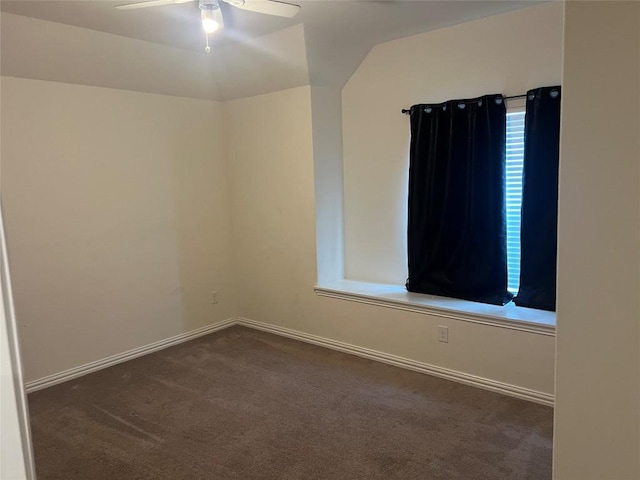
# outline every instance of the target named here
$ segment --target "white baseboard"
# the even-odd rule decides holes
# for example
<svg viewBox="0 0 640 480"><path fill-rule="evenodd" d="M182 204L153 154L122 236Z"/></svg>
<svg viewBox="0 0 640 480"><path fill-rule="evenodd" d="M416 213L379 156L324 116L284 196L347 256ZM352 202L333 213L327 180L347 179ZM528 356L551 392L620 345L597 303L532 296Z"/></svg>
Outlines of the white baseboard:
<svg viewBox="0 0 640 480"><path fill-rule="evenodd" d="M118 354L95 361L89 363L29 382L25 383L25 391L29 393L59 384L120 363L197 338L233 325L238 322L232 318L217 323L181 334L140 347Z"/></svg>
<svg viewBox="0 0 640 480"><path fill-rule="evenodd" d="M354 355L414 371L438 377L548 406L554 406L554 395L477 376L449 369L338 341L270 324L244 318L233 318L223 321L121 353L30 382L26 382L25 389L28 394L126 361L236 325L248 327Z"/></svg>
<svg viewBox="0 0 640 480"><path fill-rule="evenodd" d="M434 376L529 401L549 406L554 406L554 395L481 377L441 367L354 345L274 325L238 317L236 323L243 326L260 330L312 344L347 353L414 371Z"/></svg>

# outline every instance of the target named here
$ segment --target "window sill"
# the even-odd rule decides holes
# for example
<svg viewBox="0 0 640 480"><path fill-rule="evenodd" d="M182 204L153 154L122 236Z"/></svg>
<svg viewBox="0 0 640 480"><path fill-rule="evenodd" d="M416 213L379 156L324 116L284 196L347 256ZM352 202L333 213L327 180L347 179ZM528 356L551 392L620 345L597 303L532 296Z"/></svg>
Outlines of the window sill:
<svg viewBox="0 0 640 480"><path fill-rule="evenodd" d="M556 314L552 312L519 307L511 303L505 306L488 305L464 300L408 292L403 286L363 282L350 280L341 280L316 286L314 290L318 296L334 298L407 311L443 317L458 320L529 332L544 335L555 336Z"/></svg>

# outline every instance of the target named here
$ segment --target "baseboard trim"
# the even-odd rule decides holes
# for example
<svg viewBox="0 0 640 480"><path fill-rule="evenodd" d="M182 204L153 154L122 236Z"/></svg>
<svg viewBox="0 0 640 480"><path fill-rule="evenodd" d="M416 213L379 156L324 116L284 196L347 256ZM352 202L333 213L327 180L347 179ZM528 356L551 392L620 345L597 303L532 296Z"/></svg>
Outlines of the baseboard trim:
<svg viewBox="0 0 640 480"><path fill-rule="evenodd" d="M517 398L549 406L554 406L554 395L469 374L394 355L283 327L240 317L236 317L162 340L42 378L25 384L25 391L29 393L56 385L124 362L148 354L236 325L255 329L350 354L421 373L438 377Z"/></svg>
<svg viewBox="0 0 640 480"><path fill-rule="evenodd" d="M354 345L278 326L244 318L237 318L235 322L239 325L271 333L369 359L425 374L430 375L525 400L548 406L554 406L554 395L461 372L441 367Z"/></svg>
<svg viewBox="0 0 640 480"><path fill-rule="evenodd" d="M237 323L236 319L232 318L220 322L197 329L162 340L118 354L98 360L26 383L25 386L25 391L29 393L56 385L120 363L164 349L231 326Z"/></svg>

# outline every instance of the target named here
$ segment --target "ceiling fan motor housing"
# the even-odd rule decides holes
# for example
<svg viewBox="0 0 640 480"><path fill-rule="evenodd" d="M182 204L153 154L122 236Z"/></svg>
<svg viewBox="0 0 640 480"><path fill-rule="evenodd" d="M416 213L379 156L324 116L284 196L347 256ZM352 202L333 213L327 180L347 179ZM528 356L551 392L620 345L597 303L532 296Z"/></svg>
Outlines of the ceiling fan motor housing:
<svg viewBox="0 0 640 480"><path fill-rule="evenodd" d="M214 10L219 9L219 5L218 0L199 0L199 8L203 10L207 9L212 10Z"/></svg>

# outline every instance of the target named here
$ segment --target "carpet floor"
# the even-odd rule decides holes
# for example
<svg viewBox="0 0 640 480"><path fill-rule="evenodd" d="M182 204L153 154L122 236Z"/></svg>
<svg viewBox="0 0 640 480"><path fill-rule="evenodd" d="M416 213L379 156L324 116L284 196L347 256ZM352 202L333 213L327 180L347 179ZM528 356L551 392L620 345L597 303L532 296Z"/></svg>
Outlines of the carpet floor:
<svg viewBox="0 0 640 480"><path fill-rule="evenodd" d="M257 479L387 479L542 480L551 478L552 430L553 409L251 329L236 326L28 395L38 480Z"/></svg>

